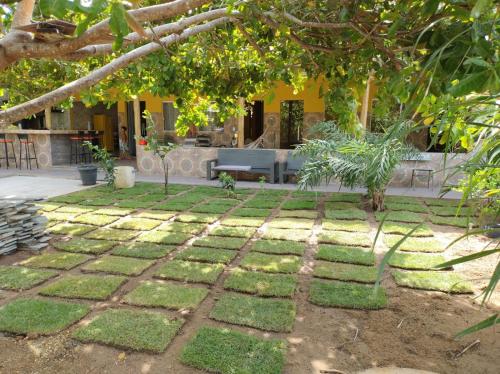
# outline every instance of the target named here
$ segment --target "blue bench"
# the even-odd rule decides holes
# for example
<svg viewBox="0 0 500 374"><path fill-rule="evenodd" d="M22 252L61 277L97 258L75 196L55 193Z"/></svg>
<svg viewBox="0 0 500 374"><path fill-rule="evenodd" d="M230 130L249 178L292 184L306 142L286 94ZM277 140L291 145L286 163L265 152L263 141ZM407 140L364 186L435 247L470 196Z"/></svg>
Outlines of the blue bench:
<svg viewBox="0 0 500 374"><path fill-rule="evenodd" d="M293 151L289 151L287 156L287 160L279 165L279 183L282 184L287 181L289 176L296 176L298 172L302 167L307 158L300 156L293 155Z"/></svg>
<svg viewBox="0 0 500 374"><path fill-rule="evenodd" d="M270 183L275 183L278 172L278 164L276 161L276 152L273 150L264 150L260 149L256 150L244 149L232 149L218 149L217 158L212 160L207 160L207 179L210 180L216 178L219 171L243 171L258 174L266 174ZM215 171L215 176L211 176L213 171Z"/></svg>

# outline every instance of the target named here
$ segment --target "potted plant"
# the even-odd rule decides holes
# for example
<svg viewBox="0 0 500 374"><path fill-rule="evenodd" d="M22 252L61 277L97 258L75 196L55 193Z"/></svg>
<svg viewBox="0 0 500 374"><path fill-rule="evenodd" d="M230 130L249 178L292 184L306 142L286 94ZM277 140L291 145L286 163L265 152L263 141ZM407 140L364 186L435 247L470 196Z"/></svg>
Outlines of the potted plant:
<svg viewBox="0 0 500 374"><path fill-rule="evenodd" d="M114 188L115 176L115 165L114 158L109 154L107 150L96 145L94 145L88 141L83 142L83 146L87 147L91 152L93 156L99 163L101 167L105 173L105 180L107 183L107 185ZM97 174L97 167L94 165L85 165L79 168L80 175L82 179L82 183L85 185L90 185L85 182L94 182L89 184L96 184ZM84 176L89 178L93 178L93 180L88 179L84 180Z"/></svg>
<svg viewBox="0 0 500 374"><path fill-rule="evenodd" d="M80 178L83 186L95 185L97 180L97 167L94 165L90 164L86 164L84 165L79 165L77 169L80 175Z"/></svg>
<svg viewBox="0 0 500 374"><path fill-rule="evenodd" d="M138 139L138 144L142 146L147 146L148 144L148 143L147 139L141 136L139 136Z"/></svg>

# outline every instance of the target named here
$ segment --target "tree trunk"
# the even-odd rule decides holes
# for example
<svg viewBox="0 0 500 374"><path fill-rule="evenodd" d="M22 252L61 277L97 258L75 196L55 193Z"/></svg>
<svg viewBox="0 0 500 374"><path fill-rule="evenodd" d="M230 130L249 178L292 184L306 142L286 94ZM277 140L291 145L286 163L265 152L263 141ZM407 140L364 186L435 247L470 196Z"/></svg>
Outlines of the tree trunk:
<svg viewBox="0 0 500 374"><path fill-rule="evenodd" d="M374 211L382 211L385 209L384 204L385 191L374 191L372 195L372 207Z"/></svg>
<svg viewBox="0 0 500 374"><path fill-rule="evenodd" d="M168 162L165 155L162 159L163 166L164 172L164 184L165 194L168 195L168 175L169 173Z"/></svg>

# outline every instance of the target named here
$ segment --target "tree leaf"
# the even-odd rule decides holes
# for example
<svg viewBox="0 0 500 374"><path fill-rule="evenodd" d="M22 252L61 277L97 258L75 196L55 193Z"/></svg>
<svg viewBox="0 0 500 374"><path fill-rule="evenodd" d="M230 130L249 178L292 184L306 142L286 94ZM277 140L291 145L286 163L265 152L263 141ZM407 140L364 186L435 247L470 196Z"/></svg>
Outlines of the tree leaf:
<svg viewBox="0 0 500 374"><path fill-rule="evenodd" d="M126 11L124 7L121 3L111 3L111 14L109 23L111 31L115 36L115 40L113 43L113 49L116 50L122 46L124 37L129 31L128 24L126 18Z"/></svg>
<svg viewBox="0 0 500 374"><path fill-rule="evenodd" d="M480 72L476 73L469 74L462 79L457 85L453 86L449 89L449 93L456 97L460 96L464 96L472 92L481 92L483 88L487 83L490 77L491 71L485 70Z"/></svg>
<svg viewBox="0 0 500 374"><path fill-rule="evenodd" d="M458 264L474 260L483 257L496 253L500 252L500 248L496 248L496 249L482 251L470 255L462 256L452 260L433 266L436 268L447 268L452 266Z"/></svg>
<svg viewBox="0 0 500 374"><path fill-rule="evenodd" d="M471 11L471 17L475 18L476 19L480 17L490 6L490 0L477 0L474 6Z"/></svg>
<svg viewBox="0 0 500 374"><path fill-rule="evenodd" d="M455 338L461 338L467 335L481 330L495 325L496 324L500 323L500 319L498 314L495 314L490 317L482 321L477 324L470 327L462 331L455 335Z"/></svg>

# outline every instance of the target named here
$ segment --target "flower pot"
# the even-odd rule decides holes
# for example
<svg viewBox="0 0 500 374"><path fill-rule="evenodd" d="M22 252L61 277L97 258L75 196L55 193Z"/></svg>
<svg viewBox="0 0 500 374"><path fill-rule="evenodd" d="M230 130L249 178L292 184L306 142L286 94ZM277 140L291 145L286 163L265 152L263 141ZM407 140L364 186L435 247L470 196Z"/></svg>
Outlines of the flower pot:
<svg viewBox="0 0 500 374"><path fill-rule="evenodd" d="M96 184L97 176L97 167L93 165L83 165L78 167L79 174L83 185L87 186L88 185L94 185Z"/></svg>
<svg viewBox="0 0 500 374"><path fill-rule="evenodd" d="M119 189L124 188L132 188L135 184L135 169L130 166L120 166L114 168L115 172L115 187Z"/></svg>
<svg viewBox="0 0 500 374"><path fill-rule="evenodd" d="M483 229L490 230L492 230L486 233L486 236L493 239L496 239L500 238L500 224L496 223L498 224L492 224L483 226Z"/></svg>

